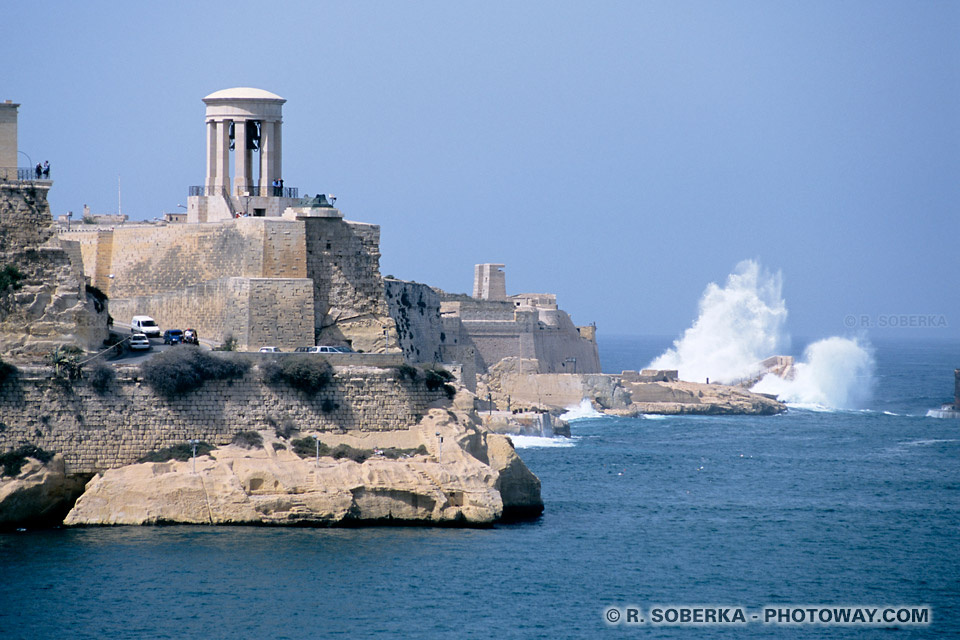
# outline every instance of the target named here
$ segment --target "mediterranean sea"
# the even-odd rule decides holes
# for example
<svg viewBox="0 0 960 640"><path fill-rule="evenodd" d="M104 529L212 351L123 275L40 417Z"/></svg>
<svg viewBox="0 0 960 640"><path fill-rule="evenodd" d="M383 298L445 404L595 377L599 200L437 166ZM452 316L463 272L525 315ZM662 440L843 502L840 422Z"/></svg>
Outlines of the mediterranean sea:
<svg viewBox="0 0 960 640"><path fill-rule="evenodd" d="M546 511L538 521L476 529L389 527L346 529L169 526L31 530L0 534L0 638L535 638L596 638L654 633L659 637L927 638L960 636L960 421L925 418L926 411L952 399L953 370L960 366L960 342L876 340L874 398L861 410L794 409L775 417L700 417L586 418L572 422L572 439L519 439L521 456L541 480ZM633 608L646 615L653 607L738 607L755 614L765 607L855 606L930 607L929 625L836 626L762 624L694 626L608 625L605 612ZM601 358L608 372L641 368L671 344L666 338L611 337L601 341Z"/></svg>

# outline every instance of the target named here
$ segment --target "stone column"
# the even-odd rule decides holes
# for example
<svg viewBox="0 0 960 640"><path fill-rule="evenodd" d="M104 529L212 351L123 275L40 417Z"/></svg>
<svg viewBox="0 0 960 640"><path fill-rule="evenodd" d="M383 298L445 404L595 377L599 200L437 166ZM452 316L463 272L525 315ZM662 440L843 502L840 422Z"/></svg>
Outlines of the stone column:
<svg viewBox="0 0 960 640"><path fill-rule="evenodd" d="M216 170L214 184L215 187L222 187L229 188L229 120L220 120L216 122L217 135L216 150Z"/></svg>
<svg viewBox="0 0 960 640"><path fill-rule="evenodd" d="M207 142L207 152L206 175L205 186L208 190L216 184L217 170L217 131L215 121L210 120L206 122Z"/></svg>
<svg viewBox="0 0 960 640"><path fill-rule="evenodd" d="M235 144L234 153L235 166L234 167L234 195L239 196L244 196L249 187L249 183L248 176L250 172L250 163L251 155L246 147L247 131L246 120L236 120L234 123L234 140Z"/></svg>
<svg viewBox="0 0 960 640"><path fill-rule="evenodd" d="M279 179L283 179L282 166L282 151L281 147L282 139L281 131L282 127L282 121L278 119L274 124L274 139L272 147L273 165L273 176Z"/></svg>
<svg viewBox="0 0 960 640"><path fill-rule="evenodd" d="M273 191L272 182L276 177L273 173L273 154L272 150L274 122L263 120L261 124L260 157L260 196L273 196Z"/></svg>

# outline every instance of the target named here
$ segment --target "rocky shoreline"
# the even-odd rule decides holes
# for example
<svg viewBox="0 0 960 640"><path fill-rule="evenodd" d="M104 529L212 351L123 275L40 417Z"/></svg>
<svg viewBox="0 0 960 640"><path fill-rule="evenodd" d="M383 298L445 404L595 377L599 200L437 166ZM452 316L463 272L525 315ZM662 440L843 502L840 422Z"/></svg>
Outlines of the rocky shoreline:
<svg viewBox="0 0 960 640"><path fill-rule="evenodd" d="M93 476L67 514L63 505L82 488L82 478L66 476L59 456L45 465L33 459L15 478L0 481L0 526L26 526L32 523L57 524L56 518L37 519L36 515L57 513L66 526L178 524L233 524L327 526L369 524L402 524L480 526L508 520L535 518L543 511L539 479L524 465L507 436L491 433L480 426L473 411L434 407L417 425L405 431L371 432L358 435L319 433L325 445L359 446L374 451L387 448L420 449L421 453L393 460L376 454L362 462L328 457L299 456L291 450L290 441L263 430L263 446L251 448L235 444L224 446L189 461L144 462L107 470Z"/></svg>

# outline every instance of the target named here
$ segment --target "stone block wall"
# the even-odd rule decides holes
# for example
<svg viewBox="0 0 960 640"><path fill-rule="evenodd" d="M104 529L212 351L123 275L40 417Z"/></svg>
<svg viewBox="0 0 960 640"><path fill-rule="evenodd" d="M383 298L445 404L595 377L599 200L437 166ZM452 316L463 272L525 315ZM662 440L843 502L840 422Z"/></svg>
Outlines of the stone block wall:
<svg viewBox="0 0 960 640"><path fill-rule="evenodd" d="M290 350L313 343L314 334L313 317L313 282L305 278L223 278L171 292L110 301L111 314L120 321L127 322L135 315L148 315L154 318L162 328L195 328L203 339L222 342L228 334L234 336L241 350L256 350L263 346L276 346Z"/></svg>
<svg viewBox="0 0 960 640"><path fill-rule="evenodd" d="M236 433L247 430L271 429L289 422L299 430L344 431L381 431L406 429L418 422L432 403L446 396L442 391L427 391L423 383L400 380L395 369L337 367L331 387L312 396L288 387L276 388L263 384L255 367L241 380L205 382L199 389L174 400L159 397L139 379L137 367L118 368L118 377L104 395L96 392L86 379L69 384L51 378L49 369L22 369L0 386L0 452L27 442L64 455L70 473L91 473L129 464L155 450L197 439L217 445L227 445Z"/></svg>
<svg viewBox="0 0 960 640"><path fill-rule="evenodd" d="M84 256L85 272L93 283L113 299L129 298L177 290L207 281L231 277L274 277L305 278L305 247L302 223L280 218L241 218L220 223L184 225L121 225L112 230L87 231L82 229L62 233L61 237L80 242Z"/></svg>

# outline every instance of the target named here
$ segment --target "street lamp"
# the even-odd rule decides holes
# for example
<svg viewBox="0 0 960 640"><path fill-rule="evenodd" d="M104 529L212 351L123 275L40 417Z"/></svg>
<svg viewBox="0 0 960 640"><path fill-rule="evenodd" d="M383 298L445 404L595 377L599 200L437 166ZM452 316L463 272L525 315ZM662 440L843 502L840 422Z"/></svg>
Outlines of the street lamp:
<svg viewBox="0 0 960 640"><path fill-rule="evenodd" d="M193 473L196 474L196 460L197 446L201 441L196 439L192 439L188 442L192 445L193 459Z"/></svg>
<svg viewBox="0 0 960 640"><path fill-rule="evenodd" d="M442 465L442 445L443 439L438 430L435 434L438 439L438 463Z"/></svg>

